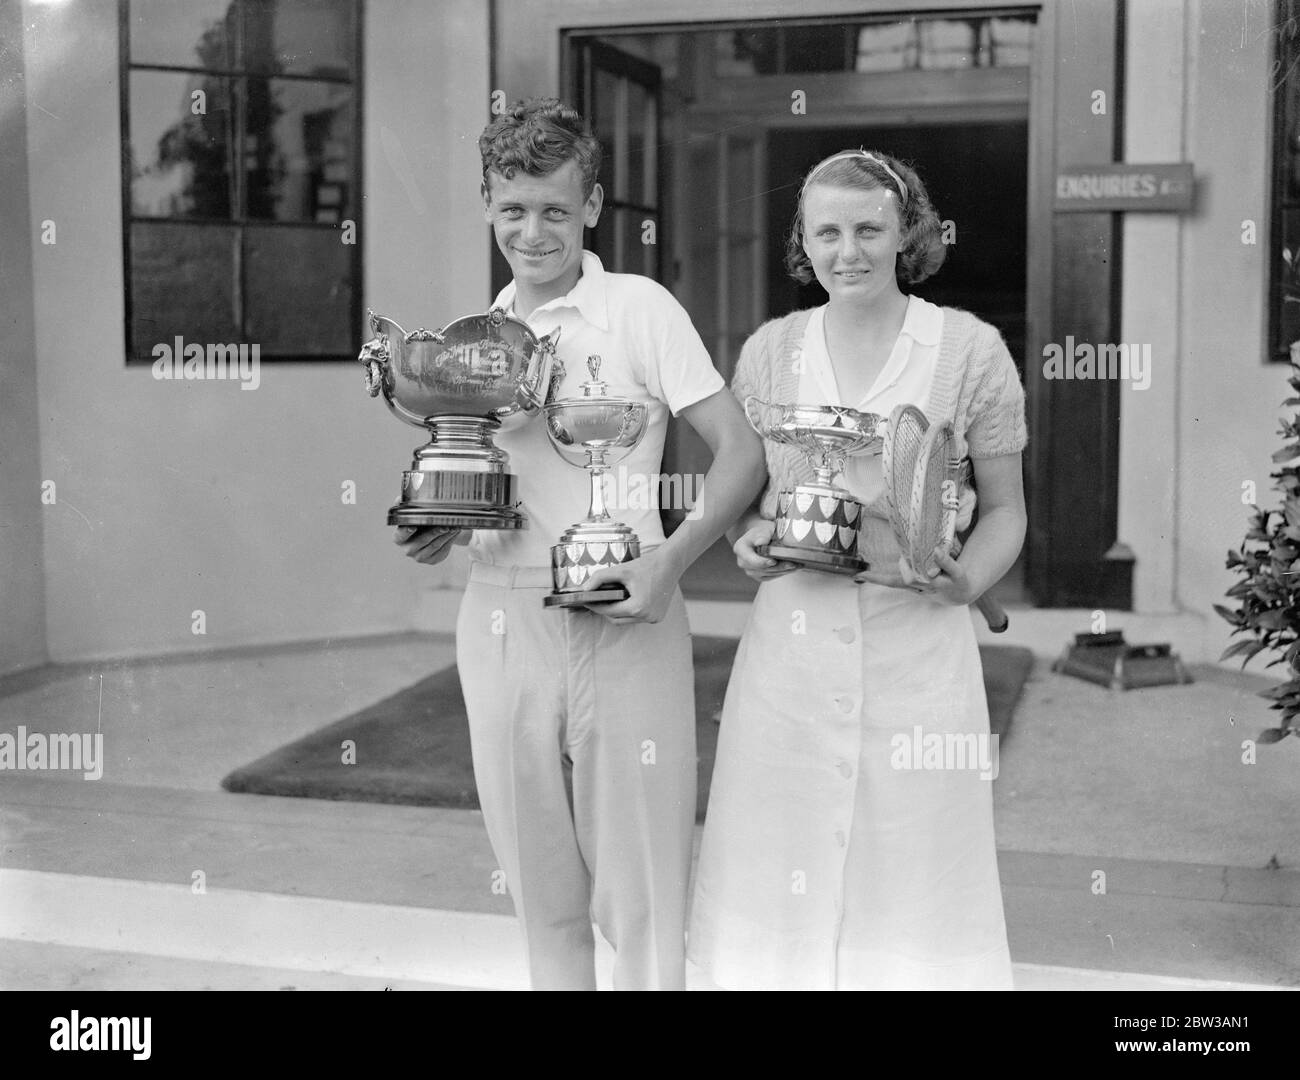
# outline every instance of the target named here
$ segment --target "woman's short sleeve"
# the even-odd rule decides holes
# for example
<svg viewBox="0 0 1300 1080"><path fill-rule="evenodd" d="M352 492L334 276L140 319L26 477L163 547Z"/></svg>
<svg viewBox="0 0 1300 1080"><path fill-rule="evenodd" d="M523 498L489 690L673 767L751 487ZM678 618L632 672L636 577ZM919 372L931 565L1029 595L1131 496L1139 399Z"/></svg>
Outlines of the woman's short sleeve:
<svg viewBox="0 0 1300 1080"><path fill-rule="evenodd" d="M731 390L743 409L746 398L752 395L763 397L763 390L760 383L763 351L761 341L766 331L761 327L747 338L742 348L731 382Z"/></svg>
<svg viewBox="0 0 1300 1080"><path fill-rule="evenodd" d="M987 458L1022 452L1027 443L1024 390L1013 360L999 332L986 324L981 327L975 356L971 357L971 363L982 363L983 370L979 375L967 415L966 443L971 458Z"/></svg>

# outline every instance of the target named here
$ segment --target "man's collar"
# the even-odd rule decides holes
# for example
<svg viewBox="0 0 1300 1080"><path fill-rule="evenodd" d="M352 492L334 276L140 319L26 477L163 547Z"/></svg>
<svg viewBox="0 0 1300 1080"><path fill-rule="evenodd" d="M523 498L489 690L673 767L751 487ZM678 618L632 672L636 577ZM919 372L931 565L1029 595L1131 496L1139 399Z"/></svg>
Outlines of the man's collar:
<svg viewBox="0 0 1300 1080"><path fill-rule="evenodd" d="M606 273L600 260L594 253L584 250L582 254L581 273L577 283L569 293L541 305L537 310L541 311L564 307L576 308L585 320L606 333L609 328L606 282ZM515 300L516 286L513 280L498 295L493 306L509 309ZM517 313L520 318L526 318L526 313Z"/></svg>

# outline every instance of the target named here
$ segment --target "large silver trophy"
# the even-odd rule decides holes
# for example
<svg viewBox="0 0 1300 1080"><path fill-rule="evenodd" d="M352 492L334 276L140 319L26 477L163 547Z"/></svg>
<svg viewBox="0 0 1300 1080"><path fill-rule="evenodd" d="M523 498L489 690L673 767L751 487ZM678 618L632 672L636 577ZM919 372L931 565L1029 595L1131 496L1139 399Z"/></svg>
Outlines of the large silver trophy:
<svg viewBox="0 0 1300 1080"><path fill-rule="evenodd" d="M514 476L507 471L508 455L492 442L493 433L537 414L564 368L554 353L559 330L539 339L523 321L496 307L487 313L463 317L436 331L420 328L407 334L394 320L367 311L374 338L363 346L358 360L366 367L366 388L372 397L382 394L390 410L402 421L427 430L431 440L416 450L411 468L403 473L401 498L388 512L389 525L508 530L524 527L524 516L517 508Z"/></svg>
<svg viewBox="0 0 1300 1080"><path fill-rule="evenodd" d="M761 556L794 562L808 569L851 575L868 569L868 563L860 555L858 542L863 506L846 490L833 484L834 475L842 471L847 457L872 447L879 450L887 421L879 415L836 406L765 403L752 396L745 401L745 413L753 429L764 438L801 449L814 469L815 482L779 492L774 534L771 543L754 548Z"/></svg>
<svg viewBox="0 0 1300 1080"><path fill-rule="evenodd" d="M599 379L600 356L588 357L589 381L581 384L582 396L550 402L545 407L547 434L558 454L569 464L587 469L592 483L588 516L565 531L552 550L553 593L544 598L545 607L581 606L627 599L627 588L615 582L592 589L586 585L591 572L630 561L640 556L640 540L630 527L609 517L603 490L604 475L633 449L645 431L647 412L646 404L607 395L607 384Z"/></svg>

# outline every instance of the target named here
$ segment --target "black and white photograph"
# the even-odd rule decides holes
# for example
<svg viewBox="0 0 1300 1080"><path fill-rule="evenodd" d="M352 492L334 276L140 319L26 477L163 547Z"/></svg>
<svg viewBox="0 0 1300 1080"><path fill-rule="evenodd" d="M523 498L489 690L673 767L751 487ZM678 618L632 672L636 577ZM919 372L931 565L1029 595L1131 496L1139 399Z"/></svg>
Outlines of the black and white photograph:
<svg viewBox="0 0 1300 1080"><path fill-rule="evenodd" d="M111 994L166 991L659 990L1075 991L1106 1007L1073 1027L1114 1056L1252 1056L1271 991L1300 989L1300 0L0 0L0 987L50 1004L24 1034L55 1057L149 1059L166 1019L110 1010ZM895 993L889 1009L936 1008Z"/></svg>

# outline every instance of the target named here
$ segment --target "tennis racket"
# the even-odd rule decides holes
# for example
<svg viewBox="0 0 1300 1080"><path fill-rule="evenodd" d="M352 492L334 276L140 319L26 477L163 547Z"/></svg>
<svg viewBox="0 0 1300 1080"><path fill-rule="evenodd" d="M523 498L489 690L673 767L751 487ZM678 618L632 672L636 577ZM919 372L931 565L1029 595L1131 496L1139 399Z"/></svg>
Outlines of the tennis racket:
<svg viewBox="0 0 1300 1080"><path fill-rule="evenodd" d="M955 532L961 493L967 481L967 462L956 455L955 437L951 424L945 422L931 427L922 411L913 405L899 405L892 413L882 451L882 466L891 524L896 539L916 573L926 577L937 565L935 549L944 546L955 559L962 549ZM986 594L974 602L993 633L1005 632L1010 622L1003 608Z"/></svg>

